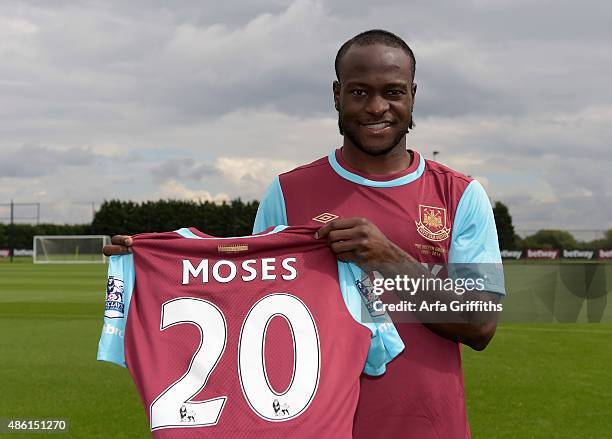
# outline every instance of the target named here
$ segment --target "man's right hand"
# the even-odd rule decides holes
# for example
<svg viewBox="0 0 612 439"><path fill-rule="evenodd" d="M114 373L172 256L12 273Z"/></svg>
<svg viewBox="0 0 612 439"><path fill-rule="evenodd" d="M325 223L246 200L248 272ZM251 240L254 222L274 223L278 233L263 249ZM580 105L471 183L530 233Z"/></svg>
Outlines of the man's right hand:
<svg viewBox="0 0 612 439"><path fill-rule="evenodd" d="M102 251L105 256L120 255L128 254L132 252L131 250L132 240L131 236L125 235L116 235L111 238L111 245L105 245Z"/></svg>

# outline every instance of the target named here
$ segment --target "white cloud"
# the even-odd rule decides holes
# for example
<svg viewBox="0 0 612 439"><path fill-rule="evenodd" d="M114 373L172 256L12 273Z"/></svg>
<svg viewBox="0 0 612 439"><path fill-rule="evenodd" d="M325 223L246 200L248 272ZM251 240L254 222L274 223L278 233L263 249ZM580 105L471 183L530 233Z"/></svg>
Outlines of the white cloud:
<svg viewBox="0 0 612 439"><path fill-rule="evenodd" d="M275 176L283 172L286 172L297 166L295 162L284 160L277 160L250 158L220 157L216 163L217 168L221 171L226 180L237 185L249 185L255 183L259 185L266 185L270 183Z"/></svg>
<svg viewBox="0 0 612 439"><path fill-rule="evenodd" d="M612 89L608 86L612 32L607 19L610 5L588 1L578 9L569 2L538 1L525 8L523 2L475 0L461 5L451 1L410 3L394 0L379 4L357 0L328 2L313 0L255 0L236 8L228 3L141 1L81 2L31 0L1 2L0 13L0 204L11 199L41 202L44 219L69 222L90 221L91 205L112 198L144 200L162 196L211 199L260 197L274 175L327 154L340 143L331 96L334 56L341 43L362 30L384 26L406 38L416 52L418 90L415 109L416 127L408 142L429 158L435 149L441 162L480 179L493 199L507 202L518 227L565 226L612 227L611 200Z"/></svg>
<svg viewBox="0 0 612 439"><path fill-rule="evenodd" d="M201 190L193 190L180 183L175 180L169 180L162 185L158 193L160 198L165 199L181 199L202 201L217 202L228 201L229 197L227 194L223 193L216 194L214 195L207 191Z"/></svg>

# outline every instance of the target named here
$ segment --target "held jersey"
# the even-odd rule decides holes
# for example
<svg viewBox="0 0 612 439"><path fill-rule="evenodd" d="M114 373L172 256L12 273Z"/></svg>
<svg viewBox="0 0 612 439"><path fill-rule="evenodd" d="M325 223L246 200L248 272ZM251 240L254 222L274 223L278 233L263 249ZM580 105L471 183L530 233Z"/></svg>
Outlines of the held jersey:
<svg viewBox="0 0 612 439"><path fill-rule="evenodd" d="M341 148L326 157L283 174L274 180L260 204L254 228L255 232L276 224L298 225L308 222L322 211L333 217L365 217L375 224L390 240L434 272L446 263L477 263L488 269L482 275L486 291L504 294L504 282L495 224L490 203L482 186L476 181L435 162L426 160L416 151L412 151L413 159L408 169L392 175L381 176L364 174L352 168L342 160ZM362 377L358 409L355 417L354 434L356 439L400 438L411 439L465 439L469 434L465 405L464 387L459 344L439 336L420 324L395 322L395 326L406 344L406 349L387 369L387 373L379 378Z"/></svg>
<svg viewBox="0 0 612 439"><path fill-rule="evenodd" d="M383 374L386 366L404 347L392 323L379 316L361 324L364 305L353 276L354 266L338 262L330 250L313 237L315 229L277 227L265 234L237 238L213 238L193 229L181 229L175 232L136 235L132 255L110 258L104 325L98 351L98 359L114 362L129 368L145 407L154 437L161 438L350 438L362 371L374 375Z"/></svg>

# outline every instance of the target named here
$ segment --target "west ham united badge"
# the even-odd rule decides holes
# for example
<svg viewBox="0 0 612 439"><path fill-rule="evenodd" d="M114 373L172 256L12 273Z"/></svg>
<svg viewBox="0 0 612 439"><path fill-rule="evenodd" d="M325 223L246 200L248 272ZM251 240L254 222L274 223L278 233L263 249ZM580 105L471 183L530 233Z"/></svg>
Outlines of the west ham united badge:
<svg viewBox="0 0 612 439"><path fill-rule="evenodd" d="M450 236L451 229L447 226L446 209L442 208L423 205L419 205L419 221L415 221L418 233L425 238L431 241L442 241L446 239Z"/></svg>
<svg viewBox="0 0 612 439"><path fill-rule="evenodd" d="M113 276L108 276L105 306L105 312L104 316L108 318L122 318L124 315L124 281Z"/></svg>

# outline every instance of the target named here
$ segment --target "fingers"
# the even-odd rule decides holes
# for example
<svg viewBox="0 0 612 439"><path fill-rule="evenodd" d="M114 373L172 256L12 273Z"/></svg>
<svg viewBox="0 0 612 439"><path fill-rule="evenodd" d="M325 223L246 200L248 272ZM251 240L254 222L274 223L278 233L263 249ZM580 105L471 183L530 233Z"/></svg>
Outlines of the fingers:
<svg viewBox="0 0 612 439"><path fill-rule="evenodd" d="M105 245L102 250L102 252L105 256L122 255L131 253L131 246L133 241L131 236L125 235L116 235L111 238L112 245Z"/></svg>
<svg viewBox="0 0 612 439"><path fill-rule="evenodd" d="M116 235L111 238L111 243L114 245L124 246L128 247L132 245L132 240L131 236L127 235Z"/></svg>
<svg viewBox="0 0 612 439"><path fill-rule="evenodd" d="M106 256L122 255L131 253L131 248L123 245L105 245L102 250L102 253Z"/></svg>
<svg viewBox="0 0 612 439"><path fill-rule="evenodd" d="M361 250L361 248L358 243L353 240L347 241L339 241L331 243L330 246L331 250L337 255L344 253L353 252Z"/></svg>
<svg viewBox="0 0 612 439"><path fill-rule="evenodd" d="M331 231L337 230L350 229L359 226L365 225L369 222L366 218L355 217L351 218L342 218L334 220L323 226L314 234L316 239L326 238Z"/></svg>
<svg viewBox="0 0 612 439"><path fill-rule="evenodd" d="M357 262L361 257L367 242L366 227L369 222L366 218L352 217L354 218L338 219L333 221L320 228L315 236L318 239L327 239L328 244L333 252L339 260L346 262Z"/></svg>
<svg viewBox="0 0 612 439"><path fill-rule="evenodd" d="M346 241L352 239L360 237L359 230L352 228L348 229L334 230L330 231L327 236L327 240L331 243L339 241Z"/></svg>

